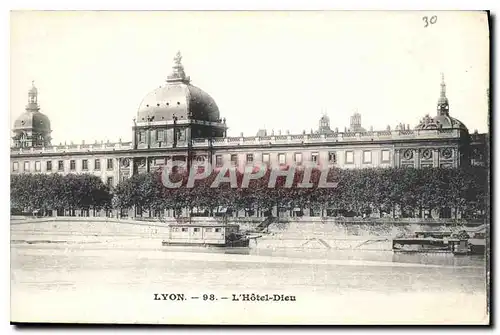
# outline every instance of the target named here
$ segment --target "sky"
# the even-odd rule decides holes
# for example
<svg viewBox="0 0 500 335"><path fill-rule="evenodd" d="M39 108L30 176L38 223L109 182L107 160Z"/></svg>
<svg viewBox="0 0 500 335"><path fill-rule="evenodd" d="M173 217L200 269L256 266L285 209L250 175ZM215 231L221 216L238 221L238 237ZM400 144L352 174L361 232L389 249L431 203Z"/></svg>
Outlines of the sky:
<svg viewBox="0 0 500 335"><path fill-rule="evenodd" d="M343 131L355 109L362 115L362 125L367 129L383 130L389 125L393 128L401 122L413 128L425 114L435 115L442 73L444 73L450 105L450 115L462 121L471 131L487 132L487 90L489 86L489 34L486 14L479 12L329 12L325 11L307 12L124 12L11 12L10 57L10 124L24 112L29 88L33 79L39 91L38 99L41 109L51 120L53 143L131 140L133 119L144 96L162 84L170 73L176 51L181 51L186 74L191 77L192 84L201 88L215 99L222 117L226 117L230 136L254 136L259 129L296 133L317 129L319 119L324 112L330 117L331 127ZM437 21L425 27L424 16L437 16Z"/></svg>

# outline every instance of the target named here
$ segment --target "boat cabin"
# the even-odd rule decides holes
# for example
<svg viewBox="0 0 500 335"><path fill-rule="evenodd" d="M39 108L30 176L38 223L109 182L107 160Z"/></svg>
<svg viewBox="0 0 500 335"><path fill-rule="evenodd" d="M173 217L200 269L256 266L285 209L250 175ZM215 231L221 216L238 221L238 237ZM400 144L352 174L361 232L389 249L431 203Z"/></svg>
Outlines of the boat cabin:
<svg viewBox="0 0 500 335"><path fill-rule="evenodd" d="M444 238L451 237L452 233L451 231L418 231L414 233L414 234L416 238Z"/></svg>
<svg viewBox="0 0 500 335"><path fill-rule="evenodd" d="M239 234L239 225L227 224L212 224L208 223L204 224L191 224L187 223L185 224L173 224L169 226L168 238L163 243L163 245L188 245L223 246L227 244L228 238Z"/></svg>

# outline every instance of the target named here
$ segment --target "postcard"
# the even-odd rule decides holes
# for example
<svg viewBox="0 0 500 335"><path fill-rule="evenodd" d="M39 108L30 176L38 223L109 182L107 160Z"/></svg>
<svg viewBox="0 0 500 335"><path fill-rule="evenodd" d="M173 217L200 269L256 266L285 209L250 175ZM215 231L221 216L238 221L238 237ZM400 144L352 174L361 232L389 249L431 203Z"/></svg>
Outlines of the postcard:
<svg viewBox="0 0 500 335"><path fill-rule="evenodd" d="M10 223L11 323L218 325L490 325L489 299L490 227L490 15L484 11L12 11L10 29Z"/></svg>

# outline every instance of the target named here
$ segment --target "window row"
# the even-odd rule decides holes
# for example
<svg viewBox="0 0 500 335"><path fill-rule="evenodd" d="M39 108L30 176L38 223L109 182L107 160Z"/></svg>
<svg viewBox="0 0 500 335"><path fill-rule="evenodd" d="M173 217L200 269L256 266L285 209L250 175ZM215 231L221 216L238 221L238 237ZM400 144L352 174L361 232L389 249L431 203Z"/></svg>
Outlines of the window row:
<svg viewBox="0 0 500 335"><path fill-rule="evenodd" d="M181 227L183 228L175 227L173 229L172 227L172 232L187 232L189 231L187 227ZM213 232L220 233L222 229L220 228L205 228L204 231L207 232ZM200 232L200 228L199 227L195 227L194 229L193 227L193 232Z"/></svg>
<svg viewBox="0 0 500 335"><path fill-rule="evenodd" d="M293 163L300 166L303 162L303 153L293 153L291 162L287 160L287 153L277 153L277 164L283 165ZM365 164L369 164L373 163L373 151L369 150L364 150L362 153L362 162ZM355 152L351 150L347 150L344 154L345 154L344 164L354 164L355 158ZM389 150L380 150L380 161L383 163L390 163L391 155ZM337 156L338 152L330 151L327 157L329 164L338 164ZM240 155L236 154L230 154L230 161L231 165L236 166L239 164L239 159ZM310 161L319 165L320 152L312 152ZM270 153L263 153L262 156L261 162L267 164L271 164L271 158ZM249 164L253 163L255 159L254 154L248 153L246 156L245 164ZM224 163L223 155L216 155L215 160L218 167L222 166Z"/></svg>
<svg viewBox="0 0 500 335"><path fill-rule="evenodd" d="M65 171L65 160L57 160L55 167L52 161L45 161L45 170L43 170L47 172L58 171L60 172ZM42 172L42 161L35 161L33 167L30 161L23 161L23 172ZM81 170L86 171L90 170L90 160L86 159L81 159ZM101 159L93 159L93 170L101 170ZM114 167L114 159L106 159L106 169L111 171ZM76 166L77 162L73 159L69 161L69 171L76 171L77 167ZM20 171L20 163L16 161L12 163L12 170L16 172Z"/></svg>

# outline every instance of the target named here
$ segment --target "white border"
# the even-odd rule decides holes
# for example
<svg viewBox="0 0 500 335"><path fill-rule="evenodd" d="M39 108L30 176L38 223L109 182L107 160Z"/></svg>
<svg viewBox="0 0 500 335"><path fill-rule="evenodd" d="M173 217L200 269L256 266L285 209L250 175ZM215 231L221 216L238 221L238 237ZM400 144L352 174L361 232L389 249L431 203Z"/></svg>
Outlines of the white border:
<svg viewBox="0 0 500 335"><path fill-rule="evenodd" d="M41 2L33 0L8 0L0 3L2 22L1 46L5 48L0 54L2 58L3 68L1 98L4 106L1 120L3 128L6 133L3 137L5 140L10 132L8 92L9 91L9 10L154 10L200 10L204 9L217 10L303 10L309 9L324 10L425 10L492 10L492 13L498 12L499 0L477 0L473 1L457 0L424 0L416 1L380 0L376 2L368 0L339 0L334 2L326 0L241 0L237 1L229 0L196 1L192 0L171 1L131 0L116 1L94 0L76 0L72 1L54 0ZM10 252L9 207L7 201L9 197L9 150L7 145L0 147L7 162L0 165L2 178L2 207L0 212L5 218L2 223L4 235L3 251L0 258L2 262L2 287L6 290L2 296L6 297L10 296ZM3 299L1 315L6 316L2 323L2 333L15 332L14 328L8 325L9 319L9 299ZM99 333L107 330L88 330L80 329L79 333ZM139 333L151 332L152 329L129 330ZM333 329L336 333L345 331L351 333L354 329ZM421 329L427 333L437 332L440 330ZM500 202L499 197L491 207L499 208L497 201ZM264 333L272 330L254 329L260 333ZM42 333L44 330L33 330L32 333ZM495 34L495 39L492 43L498 42L498 34ZM496 150L500 152L500 147L496 145ZM467 308L467 306L457 306L457 308ZM71 330L60 330L65 333ZM492 93L498 93L498 88ZM169 329L166 331L175 331L175 329ZM366 329L371 332L376 329ZM475 331L470 328L466 331ZM498 233L499 229L494 230Z"/></svg>

